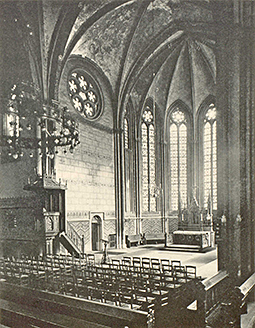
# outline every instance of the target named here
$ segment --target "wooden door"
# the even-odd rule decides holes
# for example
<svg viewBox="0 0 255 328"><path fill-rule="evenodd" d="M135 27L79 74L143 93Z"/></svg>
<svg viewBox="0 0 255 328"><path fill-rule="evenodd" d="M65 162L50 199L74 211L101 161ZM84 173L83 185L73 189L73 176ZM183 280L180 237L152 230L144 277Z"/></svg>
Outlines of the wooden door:
<svg viewBox="0 0 255 328"><path fill-rule="evenodd" d="M99 224L97 223L92 223L92 248L93 252L95 250L100 250L98 249L99 241L100 241L99 238Z"/></svg>

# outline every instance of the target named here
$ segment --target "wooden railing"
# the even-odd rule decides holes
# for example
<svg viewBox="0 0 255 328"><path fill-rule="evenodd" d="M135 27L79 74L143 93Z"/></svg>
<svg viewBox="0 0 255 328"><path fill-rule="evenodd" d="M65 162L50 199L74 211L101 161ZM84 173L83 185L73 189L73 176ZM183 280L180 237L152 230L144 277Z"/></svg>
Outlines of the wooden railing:
<svg viewBox="0 0 255 328"><path fill-rule="evenodd" d="M72 225L67 221L66 229L66 233L67 235L75 245L80 251L82 253L84 253L84 238L80 236Z"/></svg>
<svg viewBox="0 0 255 328"><path fill-rule="evenodd" d="M213 276L202 281L202 285L204 286L205 296L205 312L207 316L212 312L214 308L218 306L223 300L225 298L225 294L228 292L229 282L229 277L226 271L219 271L218 273Z"/></svg>
<svg viewBox="0 0 255 328"><path fill-rule="evenodd" d="M243 282L243 284L232 289L224 303L222 303L222 312L224 313L224 317L227 318L227 322L228 326L226 327L233 327L240 328L241 326L241 315L247 313L247 304L249 297L254 289L255 285L255 273L253 273L247 280Z"/></svg>
<svg viewBox="0 0 255 328"><path fill-rule="evenodd" d="M255 286L255 273L254 273L239 287L238 287L243 296L242 299L245 300L249 295Z"/></svg>

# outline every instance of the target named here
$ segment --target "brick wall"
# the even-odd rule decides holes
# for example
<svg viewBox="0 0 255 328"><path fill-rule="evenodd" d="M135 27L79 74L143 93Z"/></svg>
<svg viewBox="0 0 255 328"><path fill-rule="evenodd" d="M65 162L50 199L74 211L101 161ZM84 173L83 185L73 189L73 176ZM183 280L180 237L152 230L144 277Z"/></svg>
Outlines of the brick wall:
<svg viewBox="0 0 255 328"><path fill-rule="evenodd" d="M109 234L115 234L116 232L116 219L114 218L112 219L106 219L104 223L104 238L108 240L109 236Z"/></svg>

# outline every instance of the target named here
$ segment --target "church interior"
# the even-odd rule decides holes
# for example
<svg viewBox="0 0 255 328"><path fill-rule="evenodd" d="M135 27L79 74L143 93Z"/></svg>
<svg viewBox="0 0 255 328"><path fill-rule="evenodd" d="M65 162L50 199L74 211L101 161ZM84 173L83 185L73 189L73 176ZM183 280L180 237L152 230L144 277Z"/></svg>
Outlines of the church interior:
<svg viewBox="0 0 255 328"><path fill-rule="evenodd" d="M251 0L63 0L2 0L0 4L1 29L0 34L1 109L0 124L0 327L109 327L150 328L185 327L190 328L255 327L254 287L255 283L255 63L255 2ZM215 254L215 272L201 277L198 264ZM249 315L249 325L240 325L245 315ZM192 263L182 263L187 257Z"/></svg>

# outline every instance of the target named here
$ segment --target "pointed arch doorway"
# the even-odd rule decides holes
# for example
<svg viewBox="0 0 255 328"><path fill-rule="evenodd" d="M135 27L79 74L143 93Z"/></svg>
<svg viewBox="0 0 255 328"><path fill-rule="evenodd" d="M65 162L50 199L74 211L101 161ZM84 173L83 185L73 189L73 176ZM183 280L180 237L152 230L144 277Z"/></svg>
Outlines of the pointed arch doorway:
<svg viewBox="0 0 255 328"><path fill-rule="evenodd" d="M94 251L102 250L102 246L103 230L103 222L102 215L91 213L91 250Z"/></svg>

